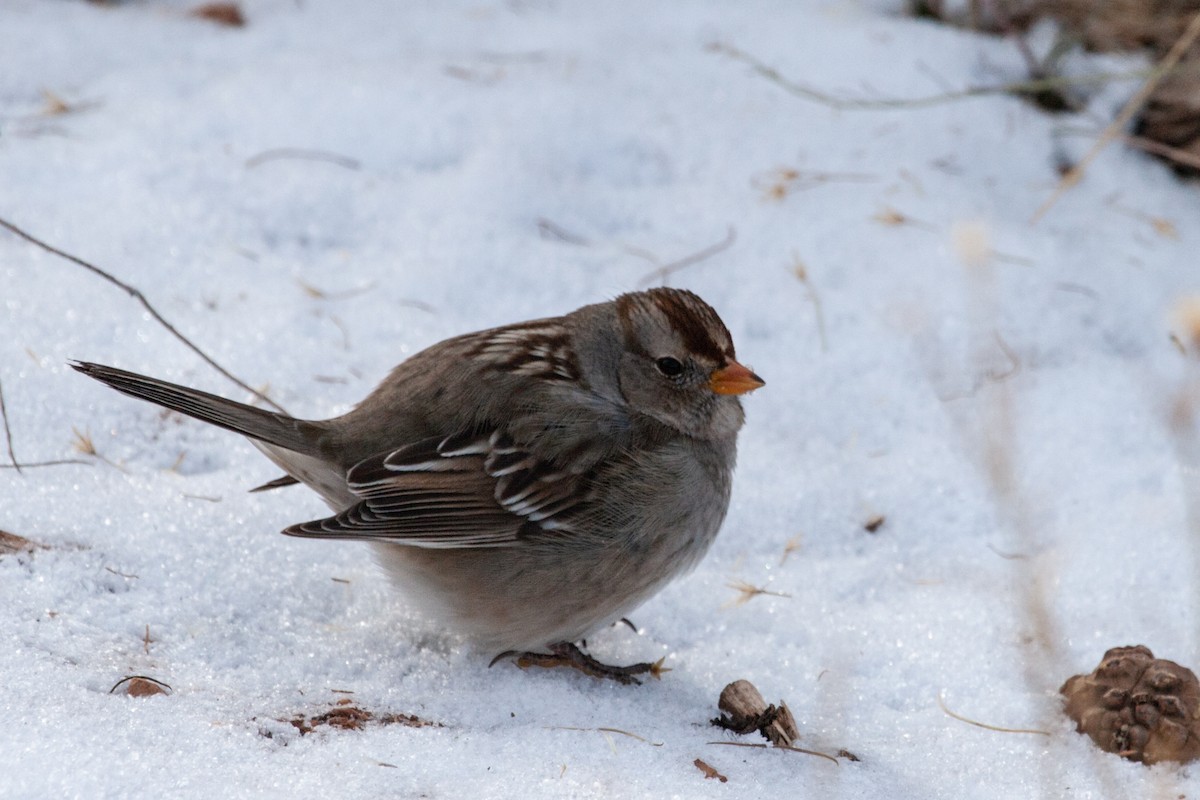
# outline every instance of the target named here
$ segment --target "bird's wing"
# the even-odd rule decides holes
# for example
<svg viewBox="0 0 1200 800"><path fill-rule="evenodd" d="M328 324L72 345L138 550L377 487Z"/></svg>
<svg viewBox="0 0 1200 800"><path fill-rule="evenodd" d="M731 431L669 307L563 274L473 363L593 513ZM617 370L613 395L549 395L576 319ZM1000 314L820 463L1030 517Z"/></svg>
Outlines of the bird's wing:
<svg viewBox="0 0 1200 800"><path fill-rule="evenodd" d="M284 534L318 538L348 538L390 542L428 548L480 548L509 546L521 539L570 533L573 519L589 504L589 475L569 473L539 459L499 429L426 439L364 460L348 471L348 488L361 500L335 516L289 527Z"/></svg>

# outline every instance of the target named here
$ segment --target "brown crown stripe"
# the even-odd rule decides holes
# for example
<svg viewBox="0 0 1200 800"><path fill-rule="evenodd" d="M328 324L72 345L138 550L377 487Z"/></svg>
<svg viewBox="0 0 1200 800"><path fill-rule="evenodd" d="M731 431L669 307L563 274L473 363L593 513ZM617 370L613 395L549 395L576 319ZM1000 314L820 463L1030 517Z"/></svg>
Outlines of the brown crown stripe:
<svg viewBox="0 0 1200 800"><path fill-rule="evenodd" d="M686 290L655 288L647 292L655 306L665 315L682 338L689 351L716 361L734 358L734 351L729 331L714 310L696 294ZM712 331L719 331L723 341L713 340Z"/></svg>

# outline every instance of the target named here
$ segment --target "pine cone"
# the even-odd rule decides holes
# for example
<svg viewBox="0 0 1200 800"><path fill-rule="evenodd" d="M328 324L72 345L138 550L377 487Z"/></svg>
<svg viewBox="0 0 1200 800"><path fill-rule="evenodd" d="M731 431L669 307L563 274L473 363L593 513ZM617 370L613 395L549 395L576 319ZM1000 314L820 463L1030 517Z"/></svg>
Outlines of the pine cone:
<svg viewBox="0 0 1200 800"><path fill-rule="evenodd" d="M1106 652L1099 666L1091 674L1073 676L1059 690L1067 698L1065 711L1077 724L1077 730L1088 735L1102 749L1132 760L1152 764L1161 761L1187 762L1200 758L1200 683L1192 671L1168 660L1156 659L1147 647L1139 645L1113 648Z"/></svg>

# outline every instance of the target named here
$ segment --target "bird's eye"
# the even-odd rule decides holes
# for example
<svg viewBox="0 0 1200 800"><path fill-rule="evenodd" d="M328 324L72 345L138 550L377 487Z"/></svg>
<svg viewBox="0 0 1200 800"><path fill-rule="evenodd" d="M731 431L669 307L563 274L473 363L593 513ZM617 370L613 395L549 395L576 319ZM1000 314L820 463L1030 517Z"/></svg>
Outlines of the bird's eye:
<svg viewBox="0 0 1200 800"><path fill-rule="evenodd" d="M657 359L655 363L656 367L661 374L667 377L672 378L677 377L683 373L684 369L683 364L677 359L668 356Z"/></svg>

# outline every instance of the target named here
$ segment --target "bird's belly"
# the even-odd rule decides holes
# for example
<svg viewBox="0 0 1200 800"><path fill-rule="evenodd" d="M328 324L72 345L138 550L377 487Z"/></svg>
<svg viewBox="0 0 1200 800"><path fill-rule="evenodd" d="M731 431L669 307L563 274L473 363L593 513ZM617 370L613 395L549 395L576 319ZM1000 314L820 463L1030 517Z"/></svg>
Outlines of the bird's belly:
<svg viewBox="0 0 1200 800"><path fill-rule="evenodd" d="M693 545L687 553L667 552L660 548L621 549L613 546L582 549L540 548L532 552L517 547L468 550L429 549L382 543L375 546L377 557L396 586L415 609L432 622L446 626L450 631L465 634L487 649L523 651L540 650L553 643L578 641L597 629L629 614L679 573L693 566L711 540L711 535Z"/></svg>

